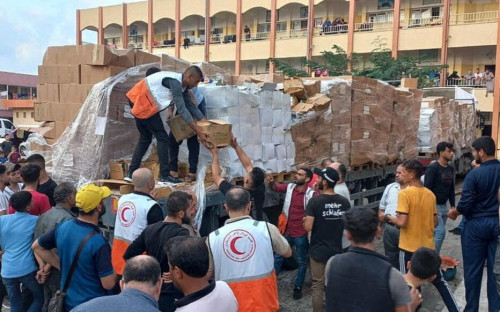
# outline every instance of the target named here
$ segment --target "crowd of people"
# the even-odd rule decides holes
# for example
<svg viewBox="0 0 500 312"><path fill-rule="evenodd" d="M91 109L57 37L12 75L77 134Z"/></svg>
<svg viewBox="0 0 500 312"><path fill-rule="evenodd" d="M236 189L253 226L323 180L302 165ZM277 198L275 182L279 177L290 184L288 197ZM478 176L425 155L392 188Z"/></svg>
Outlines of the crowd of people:
<svg viewBox="0 0 500 312"><path fill-rule="evenodd" d="M88 184L77 190L73 184L64 182L57 185L46 173L44 157L35 153L19 164L8 162L0 165L0 242L2 247L0 301L9 296L11 311L52 311L57 300L63 300L64 311L278 311L280 307L277 281L285 261L294 256L299 267L290 293L295 300L302 299L307 269L312 275L312 311L416 311L424 299L419 291L422 284L432 282L449 311L458 311L458 306L442 274L439 252L445 239L445 221L463 215L462 247L467 306L464 311L478 311L483 266L487 267L489 310L499 311L500 250L497 246L499 234L500 163L495 157L496 145L490 137L477 138L472 145L474 158L479 167L466 176L460 200L455 204L455 173L450 162L453 158L453 145L443 141L437 145L438 160L425 170L417 159L406 160L397 167L394 183L387 185L377 210L351 206L346 165L324 158L319 168L298 168L291 183L278 183L261 168L255 167L234 136L230 145L246 172L241 186L234 185L222 178L217 147L209 143L209 138L193 121L205 119L199 105L203 100L191 92L202 78L199 68L191 67L179 75L154 69L127 94L140 136L126 179L132 183L134 191L119 198L116 214L113 242L109 242L99 227L99 219L108 211L106 203L112 192L108 187ZM201 238L193 221L198 211L198 198L191 189L178 189L168 196L165 213L156 199L151 196L156 182L150 170L138 166L154 135L157 139L160 168L160 183L179 183L177 168L169 165L169 159L176 159L180 142L173 143L164 126L166 113L174 115L168 108L173 106L212 154L211 173L214 182L225 197L224 210L228 216L223 226ZM286 194L277 221L273 223L264 211L266 185L273 191ZM374 240L382 236L385 255L376 252ZM198 162L199 147L190 147L190 162ZM163 96L169 101L156 101Z"/></svg>

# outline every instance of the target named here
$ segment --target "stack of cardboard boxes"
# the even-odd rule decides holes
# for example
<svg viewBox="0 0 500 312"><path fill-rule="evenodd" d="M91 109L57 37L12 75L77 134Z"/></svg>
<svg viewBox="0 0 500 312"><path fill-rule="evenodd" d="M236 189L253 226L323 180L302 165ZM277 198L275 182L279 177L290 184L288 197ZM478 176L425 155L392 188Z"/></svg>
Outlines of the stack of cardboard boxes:
<svg viewBox="0 0 500 312"><path fill-rule="evenodd" d="M46 120L47 131L43 134L49 143L53 143L61 135L77 114L94 84L119 73L130 67L142 64L160 61L160 57L146 53L130 50L114 51L103 45L85 45L77 46L66 46L49 47L44 55L43 64L38 69L39 85L37 86L38 96L35 106L35 120L41 122Z"/></svg>

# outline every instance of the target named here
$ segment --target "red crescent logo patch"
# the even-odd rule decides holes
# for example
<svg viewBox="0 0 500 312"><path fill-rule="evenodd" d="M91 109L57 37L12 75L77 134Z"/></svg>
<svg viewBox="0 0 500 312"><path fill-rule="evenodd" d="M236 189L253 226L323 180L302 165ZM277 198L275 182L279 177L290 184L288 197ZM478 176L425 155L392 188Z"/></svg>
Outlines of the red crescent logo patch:
<svg viewBox="0 0 500 312"><path fill-rule="evenodd" d="M226 235L223 241L223 249L226 256L232 260L238 262L243 262L248 260L254 255L256 248L256 242L252 235L247 231L239 229L232 231Z"/></svg>
<svg viewBox="0 0 500 312"><path fill-rule="evenodd" d="M119 208L118 215L120 222L123 227L127 227L131 226L134 222L136 218L137 211L135 206L132 202L128 201L122 204Z"/></svg>

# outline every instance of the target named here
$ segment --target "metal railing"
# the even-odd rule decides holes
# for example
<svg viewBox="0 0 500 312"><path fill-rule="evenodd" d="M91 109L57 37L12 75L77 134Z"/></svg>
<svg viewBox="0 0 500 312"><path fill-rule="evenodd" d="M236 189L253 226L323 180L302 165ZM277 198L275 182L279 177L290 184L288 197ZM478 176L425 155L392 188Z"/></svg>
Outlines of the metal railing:
<svg viewBox="0 0 500 312"><path fill-rule="evenodd" d="M356 23L355 26L354 30L355 32L366 31L380 31L392 29L393 25L392 21L388 22L372 22Z"/></svg>
<svg viewBox="0 0 500 312"><path fill-rule="evenodd" d="M408 21L401 22L401 26L410 28L415 27L429 27L433 26L440 25L442 24L443 18L442 16L433 16L435 17L423 18L417 18L413 19L413 18Z"/></svg>
<svg viewBox="0 0 500 312"><path fill-rule="evenodd" d="M327 26L326 27L320 26L315 28L314 34L317 35L323 35L338 34L347 33L348 31L348 24L341 24L343 25Z"/></svg>
<svg viewBox="0 0 500 312"><path fill-rule="evenodd" d="M488 80L484 78L448 78L446 82L446 86L455 86L476 87L484 87L489 83L487 82L493 83L493 80Z"/></svg>
<svg viewBox="0 0 500 312"><path fill-rule="evenodd" d="M270 32L266 31L267 32L259 32L247 34L243 33L240 40L245 41L266 40L270 38Z"/></svg>
<svg viewBox="0 0 500 312"><path fill-rule="evenodd" d="M307 27L303 29L294 29L279 31L276 32L276 37L278 40L281 39L289 39L294 38L307 37L308 33Z"/></svg>
<svg viewBox="0 0 500 312"><path fill-rule="evenodd" d="M228 43L232 43L236 42L236 34L217 34L211 36L211 40L210 43L213 44L218 44L223 43L227 44Z"/></svg>
<svg viewBox="0 0 500 312"><path fill-rule="evenodd" d="M450 16L450 24L454 24L456 25L460 24L479 23L496 22L498 19L498 11L484 11L482 12L465 13L459 14L455 14Z"/></svg>

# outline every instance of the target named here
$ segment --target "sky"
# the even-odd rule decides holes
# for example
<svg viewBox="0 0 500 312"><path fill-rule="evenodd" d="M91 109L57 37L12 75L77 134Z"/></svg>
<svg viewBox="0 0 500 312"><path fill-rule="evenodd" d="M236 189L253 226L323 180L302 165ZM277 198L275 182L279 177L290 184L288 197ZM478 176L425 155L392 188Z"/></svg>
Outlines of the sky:
<svg viewBox="0 0 500 312"><path fill-rule="evenodd" d="M23 0L0 0L0 37L2 41L0 49L0 71L30 74L37 74L38 68L42 61L47 46L71 45L76 43L76 10L131 2L137 2L137 0ZM97 36L95 32L83 31L82 40L86 42L97 42Z"/></svg>

